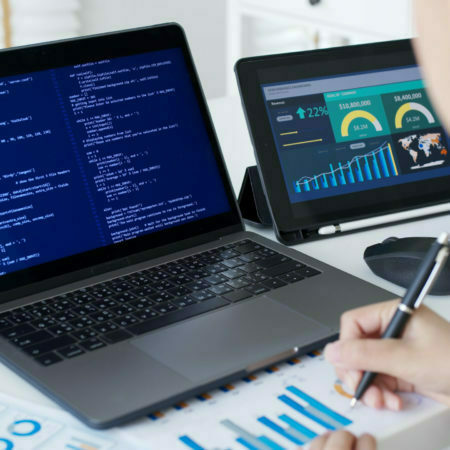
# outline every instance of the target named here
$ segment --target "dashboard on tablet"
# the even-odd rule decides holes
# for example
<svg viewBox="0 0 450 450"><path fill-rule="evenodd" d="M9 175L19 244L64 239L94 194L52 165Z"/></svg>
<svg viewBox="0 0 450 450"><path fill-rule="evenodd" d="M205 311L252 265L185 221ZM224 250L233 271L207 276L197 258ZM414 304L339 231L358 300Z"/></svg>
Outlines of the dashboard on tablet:
<svg viewBox="0 0 450 450"><path fill-rule="evenodd" d="M449 137L443 129L426 92L419 68L415 65L321 77L261 84L262 93L289 199L292 204L391 186L450 175Z"/></svg>

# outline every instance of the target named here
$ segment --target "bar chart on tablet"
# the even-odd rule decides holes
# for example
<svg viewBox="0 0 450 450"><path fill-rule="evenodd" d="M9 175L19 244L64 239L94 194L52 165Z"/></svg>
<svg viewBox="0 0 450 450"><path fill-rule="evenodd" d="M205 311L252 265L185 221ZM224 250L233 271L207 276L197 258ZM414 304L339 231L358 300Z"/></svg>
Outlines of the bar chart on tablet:
<svg viewBox="0 0 450 450"><path fill-rule="evenodd" d="M294 182L294 188L296 193L307 192L314 190L334 188L340 186L348 185L397 176L399 175L397 164L394 157L390 143L383 143L382 145L371 151L360 155L356 155L346 161L338 162L337 164L329 163L327 171L311 176L303 176Z"/></svg>

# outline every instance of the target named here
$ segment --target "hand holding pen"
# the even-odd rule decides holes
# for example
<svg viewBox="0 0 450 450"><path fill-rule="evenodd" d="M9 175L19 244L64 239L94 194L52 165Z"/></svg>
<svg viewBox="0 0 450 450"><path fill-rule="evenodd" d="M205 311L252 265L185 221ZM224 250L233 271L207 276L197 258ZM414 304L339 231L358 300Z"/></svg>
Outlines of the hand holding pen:
<svg viewBox="0 0 450 450"><path fill-rule="evenodd" d="M450 406L450 359L447 352L450 347L450 323L424 306L416 310L409 321L399 320L397 315L396 323L407 324L401 339L379 338L387 333L388 326L398 310L399 301L391 301L356 309L345 313L341 319L341 331L340 340L326 346L325 357L335 366L337 374L350 388L355 390L360 383L363 370L380 373L362 396L362 401L372 407L396 410L401 409L401 398L396 391L415 391L435 399ZM422 282L421 289L416 289L416 294L410 293L405 295L404 301L408 300L408 305L413 305L425 296L424 286L428 290L432 287ZM390 332L397 327L391 325ZM439 258L444 257L445 250ZM430 276L436 262L431 269ZM448 246L440 244L443 248ZM439 254L440 248L435 254Z"/></svg>

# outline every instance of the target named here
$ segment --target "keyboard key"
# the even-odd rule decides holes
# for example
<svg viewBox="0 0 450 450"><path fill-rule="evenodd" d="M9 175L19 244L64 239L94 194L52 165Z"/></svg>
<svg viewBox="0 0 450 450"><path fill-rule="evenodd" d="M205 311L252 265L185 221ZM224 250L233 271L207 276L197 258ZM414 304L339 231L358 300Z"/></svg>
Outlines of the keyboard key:
<svg viewBox="0 0 450 450"><path fill-rule="evenodd" d="M69 324L63 323L58 325L57 325L48 329L49 332L56 336L59 336L73 331L75 329Z"/></svg>
<svg viewBox="0 0 450 450"><path fill-rule="evenodd" d="M292 283L305 279L305 277L300 275L296 272L292 272L285 274L278 277L278 278L287 283Z"/></svg>
<svg viewBox="0 0 450 450"><path fill-rule="evenodd" d="M309 267L304 267L298 271L298 274L305 277L312 277L321 273L321 272L313 268Z"/></svg>
<svg viewBox="0 0 450 450"><path fill-rule="evenodd" d="M120 281L116 282L113 282L110 287L111 290L115 293L121 293L130 290L133 286L130 284L124 281Z"/></svg>
<svg viewBox="0 0 450 450"><path fill-rule="evenodd" d="M113 299L118 302L121 303L127 303L132 300L134 300L138 298L138 296L128 291L129 292L124 292L120 294L113 296Z"/></svg>
<svg viewBox="0 0 450 450"><path fill-rule="evenodd" d="M270 289L274 289L282 287L288 285L284 281L276 279L271 279L264 281L262 284L269 288Z"/></svg>
<svg viewBox="0 0 450 450"><path fill-rule="evenodd" d="M242 255L238 258L242 261L246 263L248 263L260 260L261 258L261 256L257 253L259 252L253 252L243 255Z"/></svg>
<svg viewBox="0 0 450 450"><path fill-rule="evenodd" d="M82 316L70 321L69 323L76 329L82 329L88 327L89 327L95 324L95 321L93 320L88 316Z"/></svg>
<svg viewBox="0 0 450 450"><path fill-rule="evenodd" d="M62 361L61 357L52 352L39 356L36 357L35 360L44 366L49 366L58 362Z"/></svg>
<svg viewBox="0 0 450 450"><path fill-rule="evenodd" d="M99 339L94 337L89 339L85 341L80 342L79 344L84 350L89 351L93 351L95 350L106 346L106 344Z"/></svg>
<svg viewBox="0 0 450 450"><path fill-rule="evenodd" d="M186 287L194 291L202 290L207 288L211 285L210 284L203 280L198 280L186 285Z"/></svg>
<svg viewBox="0 0 450 450"><path fill-rule="evenodd" d="M191 293L192 291L184 286L180 286L167 290L169 291L167 292L175 297L180 297Z"/></svg>
<svg viewBox="0 0 450 450"><path fill-rule="evenodd" d="M76 345L72 345L68 346L58 350L58 353L65 358L69 359L80 355L85 353L86 352Z"/></svg>
<svg viewBox="0 0 450 450"><path fill-rule="evenodd" d="M130 305L136 309L142 309L150 306L154 304L150 299L146 298L140 298L131 302L130 301Z"/></svg>
<svg viewBox="0 0 450 450"><path fill-rule="evenodd" d="M174 300L172 300L172 303L178 307L182 308L196 303L197 302L190 297L192 296L183 296L185 297L181 297Z"/></svg>
<svg viewBox="0 0 450 450"><path fill-rule="evenodd" d="M128 315L121 316L121 317L114 320L115 323L121 327L127 327L137 322L138 320L137 318L133 316L128 314Z"/></svg>
<svg viewBox="0 0 450 450"><path fill-rule="evenodd" d="M14 313L13 311L13 313L9 318L10 321L16 324L21 324L29 321L32 320L32 316L31 316L28 314L23 312L19 313Z"/></svg>
<svg viewBox="0 0 450 450"><path fill-rule="evenodd" d="M231 249L229 249L219 253L219 256L224 259L228 259L237 257L241 254L236 251Z"/></svg>
<svg viewBox="0 0 450 450"><path fill-rule="evenodd" d="M127 283L131 284L136 287L140 287L148 285L151 281L147 278L143 276L137 276L137 277L127 280Z"/></svg>
<svg viewBox="0 0 450 450"><path fill-rule="evenodd" d="M148 286L144 286L144 287L137 288L132 291L130 291L138 297L146 297L156 292L155 290Z"/></svg>
<svg viewBox="0 0 450 450"><path fill-rule="evenodd" d="M153 307L153 311L154 310L160 314L166 314L173 311L177 310L177 307L176 306L171 304L172 303L167 303L159 305Z"/></svg>
<svg viewBox="0 0 450 450"><path fill-rule="evenodd" d="M194 300L198 301L202 301L215 297L215 295L208 291L204 290L205 291L198 291L191 294L190 295Z"/></svg>
<svg viewBox="0 0 450 450"><path fill-rule="evenodd" d="M1 333L2 336L8 339L12 339L18 337L19 337L33 332L37 330L32 326L29 324L23 324L2 330Z"/></svg>
<svg viewBox="0 0 450 450"><path fill-rule="evenodd" d="M60 313L52 316L56 321L61 322L66 322L73 319L77 318L77 315L69 311L67 312Z"/></svg>
<svg viewBox="0 0 450 450"><path fill-rule="evenodd" d="M124 330L116 330L103 336L103 340L104 338L107 343L113 344L130 338L134 336L130 333Z"/></svg>
<svg viewBox="0 0 450 450"><path fill-rule="evenodd" d="M36 344L42 341L53 338L53 335L48 332L44 330L41 330L36 332L28 334L24 336L14 338L9 341L20 348L30 345Z"/></svg>
<svg viewBox="0 0 450 450"><path fill-rule="evenodd" d="M123 304L119 306L111 309L111 311L118 316L123 316L123 315L132 313L136 309L132 306Z"/></svg>
<svg viewBox="0 0 450 450"><path fill-rule="evenodd" d="M220 274L223 276L227 277L228 279L232 279L241 277L242 276L246 273L239 269L230 269Z"/></svg>
<svg viewBox="0 0 450 450"><path fill-rule="evenodd" d="M188 271L188 269L182 265L180 264L170 263L166 265L165 271L171 275L179 275L184 273Z"/></svg>
<svg viewBox="0 0 450 450"><path fill-rule="evenodd" d="M246 254L254 251L259 250L263 247L262 246L253 242L249 242L241 245L235 246L234 249L237 252L242 254Z"/></svg>
<svg viewBox="0 0 450 450"><path fill-rule="evenodd" d="M149 297L152 301L156 303L160 303L165 302L174 298L174 296L166 292L159 292L149 296Z"/></svg>
<svg viewBox="0 0 450 450"><path fill-rule="evenodd" d="M262 268L266 269L270 267L284 263L288 261L293 261L289 257L279 254L272 256L265 259L259 260L256 264Z"/></svg>
<svg viewBox="0 0 450 450"><path fill-rule="evenodd" d="M268 292L270 289L265 286L261 284L254 284L256 285L251 285L246 288L249 291L254 295L259 295L263 293Z"/></svg>
<svg viewBox="0 0 450 450"><path fill-rule="evenodd" d="M228 268L230 268L232 269L240 266L246 263L238 258L233 258L227 260L222 263L224 265Z"/></svg>
<svg viewBox="0 0 450 450"><path fill-rule="evenodd" d="M257 273L247 274L246 277L248 279L254 283L259 283L268 279L268 277L262 273L260 272L255 272Z"/></svg>
<svg viewBox="0 0 450 450"><path fill-rule="evenodd" d="M8 328L13 326L13 323L5 318L0 318L0 329Z"/></svg>
<svg viewBox="0 0 450 450"><path fill-rule="evenodd" d="M70 345L75 344L75 339L68 335L66 335L47 340L37 344L26 347L23 350L31 356L39 356L66 346Z"/></svg>
<svg viewBox="0 0 450 450"><path fill-rule="evenodd" d="M208 289L212 292L217 295L221 295L231 291L233 290L231 287L226 284L220 284L212 286Z"/></svg>
<svg viewBox="0 0 450 450"><path fill-rule="evenodd" d="M184 274L179 274L181 275L178 275L169 279L170 282L176 285L183 285L191 282L193 280Z"/></svg>
<svg viewBox="0 0 450 450"><path fill-rule="evenodd" d="M249 285L250 284L250 280L249 280L245 277L240 277L242 278L238 278L230 280L226 283L228 285L235 289L240 289Z"/></svg>
<svg viewBox="0 0 450 450"><path fill-rule="evenodd" d="M96 336L100 333L93 328L86 328L84 329L75 331L71 333L72 336L81 341L83 341ZM100 325L104 328L99 332L101 333L105 333L112 330L109 329L109 327L105 327L104 324ZM114 329L118 328L116 324Z"/></svg>
<svg viewBox="0 0 450 450"><path fill-rule="evenodd" d="M138 311L134 313L133 312L133 316L137 318L138 320L142 321L146 320L159 316L159 313L156 312L149 308L145 308L143 309Z"/></svg>
<svg viewBox="0 0 450 450"><path fill-rule="evenodd" d="M117 315L110 311L101 311L88 316L96 322L98 322L98 323L112 319L116 317L116 316Z"/></svg>
<svg viewBox="0 0 450 450"><path fill-rule="evenodd" d="M87 333L88 333L92 331L102 334L107 333L111 331L118 330L119 326L113 322L109 321L111 322L106 322L96 325L89 329L85 330L82 330ZM80 340L85 340L81 338L80 336Z"/></svg>
<svg viewBox="0 0 450 450"><path fill-rule="evenodd" d="M71 299L73 303L79 305L83 305L90 302L94 300L94 297L93 297L87 293L78 292L74 294L74 295Z"/></svg>
<svg viewBox="0 0 450 450"><path fill-rule="evenodd" d="M155 282L161 281L169 277L170 276L169 274L165 272L160 270L155 270L151 269L146 271L146 276L151 280Z"/></svg>
<svg viewBox="0 0 450 450"><path fill-rule="evenodd" d="M224 283L224 282L228 281L228 278L225 277L220 274L215 274L217 275L212 275L206 278L205 277L205 281L213 285L218 284Z"/></svg>
<svg viewBox="0 0 450 450"><path fill-rule="evenodd" d="M187 275L191 277L192 279L197 280L207 277L211 274L205 270L201 269L199 270L192 271L187 273Z"/></svg>
<svg viewBox="0 0 450 450"><path fill-rule="evenodd" d="M219 263L215 263L217 264L210 265L206 267L205 266L205 270L211 274L217 274L227 270L227 267Z"/></svg>
<svg viewBox="0 0 450 450"><path fill-rule="evenodd" d="M178 310L172 313L153 319L133 325L126 329L135 335L139 335L177 322L221 307L230 303L220 298L215 297L200 303L198 303Z"/></svg>
<svg viewBox="0 0 450 450"><path fill-rule="evenodd" d="M301 268L306 266L304 264L293 260L286 262L269 268L262 271L261 273L269 277L275 277Z"/></svg>
<svg viewBox="0 0 450 450"><path fill-rule="evenodd" d="M241 290L237 290L224 294L223 297L232 302L236 302L250 297L254 295L250 292L244 289L239 289Z"/></svg>
<svg viewBox="0 0 450 450"><path fill-rule="evenodd" d="M159 291L165 291L173 287L173 285L166 280L165 280L155 283L152 284L151 287Z"/></svg>
<svg viewBox="0 0 450 450"><path fill-rule="evenodd" d="M252 273L260 270L260 267L255 263L249 263L242 266L240 266L239 269L247 273Z"/></svg>

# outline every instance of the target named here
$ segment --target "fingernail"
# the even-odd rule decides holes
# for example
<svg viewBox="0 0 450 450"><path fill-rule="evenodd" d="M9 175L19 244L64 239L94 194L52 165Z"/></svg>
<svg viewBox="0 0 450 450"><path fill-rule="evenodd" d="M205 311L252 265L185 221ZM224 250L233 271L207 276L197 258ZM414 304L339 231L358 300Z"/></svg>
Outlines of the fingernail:
<svg viewBox="0 0 450 450"><path fill-rule="evenodd" d="M340 360L340 343L341 342L337 341L327 345L325 348L325 358L330 362L339 362Z"/></svg>

